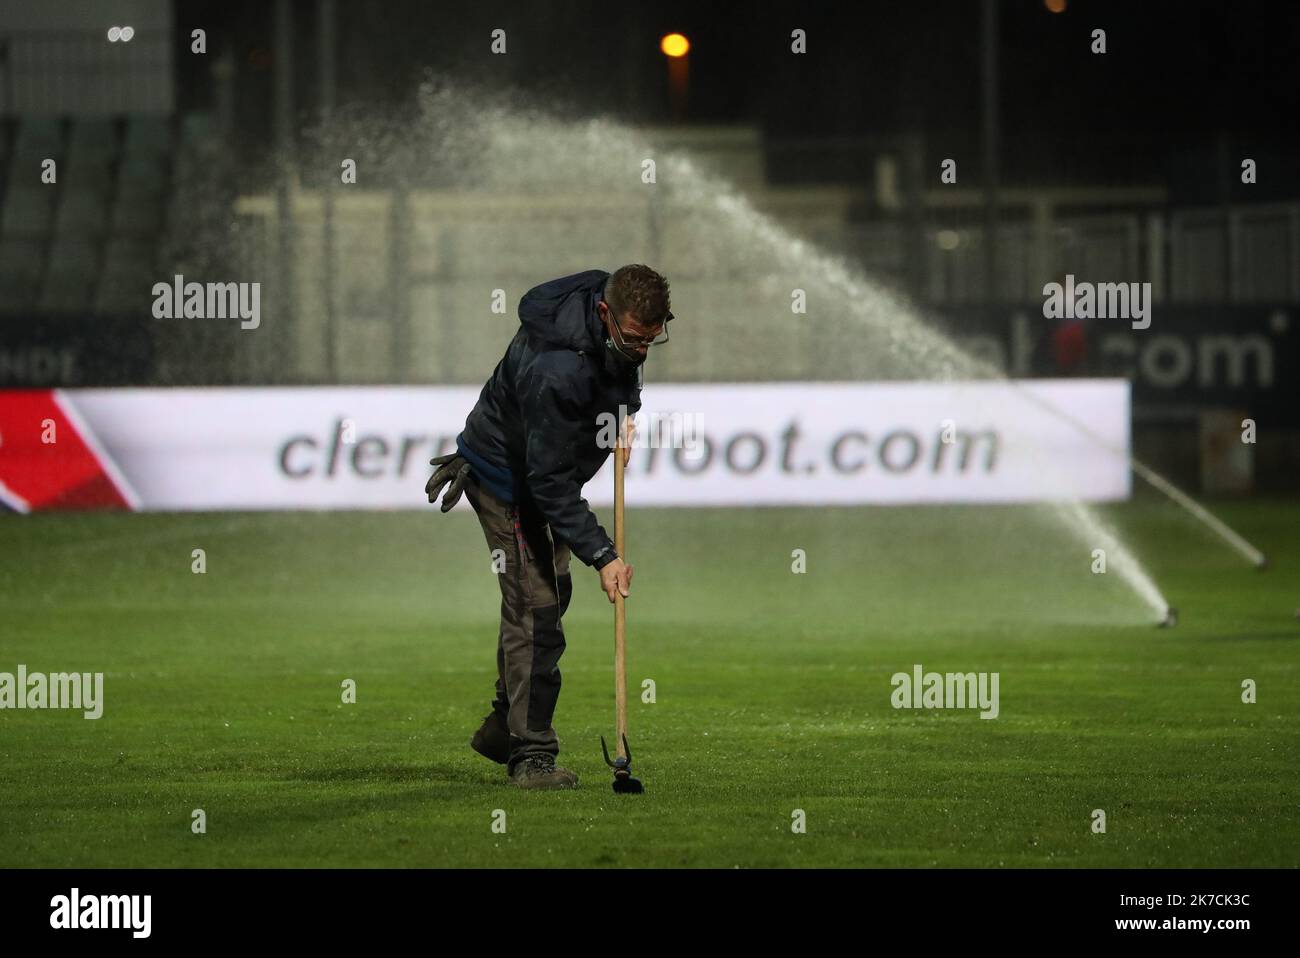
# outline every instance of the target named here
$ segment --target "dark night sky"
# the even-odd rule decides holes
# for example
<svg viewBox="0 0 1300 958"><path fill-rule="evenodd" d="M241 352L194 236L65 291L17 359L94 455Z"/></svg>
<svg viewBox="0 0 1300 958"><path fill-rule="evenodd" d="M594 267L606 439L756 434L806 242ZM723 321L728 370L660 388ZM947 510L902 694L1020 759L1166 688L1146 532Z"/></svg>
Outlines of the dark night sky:
<svg viewBox="0 0 1300 958"><path fill-rule="evenodd" d="M409 96L423 70L431 68L482 80L517 84L543 100L567 100L584 112L607 111L632 122L668 120L664 59L657 49L658 36L676 29L692 38L690 122L759 122L771 137L876 136L921 130L932 152L978 154L980 107L980 0L833 3L673 0L652 4L585 0L441 0L392 0L341 4L340 99L391 101ZM1173 155L1210 155L1221 133L1254 152L1295 150L1300 141L1300 4L1262 0L1069 0L1066 12L1052 15L1040 0L1001 0L1002 163L1009 178L1145 180ZM256 111L269 101L270 4L260 1L179 3L177 30L207 24L214 45L232 41L239 54L244 103ZM304 91L311 87L315 3L299 0L296 66ZM508 56L488 55L488 34L495 26L509 31ZM797 26L808 30L810 52L800 57L789 53L789 32ZM208 99L202 76L182 77L196 105ZM1107 29L1108 53L1096 56L1089 50L1094 27Z"/></svg>

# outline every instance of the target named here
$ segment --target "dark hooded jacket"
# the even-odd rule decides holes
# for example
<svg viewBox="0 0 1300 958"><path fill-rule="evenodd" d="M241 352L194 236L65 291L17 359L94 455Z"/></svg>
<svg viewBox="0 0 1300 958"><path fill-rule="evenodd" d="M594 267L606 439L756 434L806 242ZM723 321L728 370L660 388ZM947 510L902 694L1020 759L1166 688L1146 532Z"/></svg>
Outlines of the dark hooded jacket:
<svg viewBox="0 0 1300 958"><path fill-rule="evenodd" d="M621 365L605 346L605 332L597 311L608 272L591 270L544 283L528 291L518 304L521 326L486 384L457 441L458 451L467 459L480 482L501 499L516 504L530 499L547 521L553 534L584 563L599 568L616 557L612 543L581 494L583 485L602 467L611 450L596 442L623 405L628 415L640 409L641 367Z"/></svg>

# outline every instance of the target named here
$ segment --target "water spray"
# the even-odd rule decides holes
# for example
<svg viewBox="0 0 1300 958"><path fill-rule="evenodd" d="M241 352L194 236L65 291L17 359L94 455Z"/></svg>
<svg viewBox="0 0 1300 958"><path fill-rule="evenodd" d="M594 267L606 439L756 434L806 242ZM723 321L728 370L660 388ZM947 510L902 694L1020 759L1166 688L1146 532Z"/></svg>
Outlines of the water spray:
<svg viewBox="0 0 1300 958"><path fill-rule="evenodd" d="M485 90L467 90L457 83L435 79L423 86L419 105L429 142L413 143L408 123L399 130L358 118L354 122L370 135L359 137L375 148L376 161L407 182L410 169L429 169L429 153L442 162L458 184L479 188L531 186L534 191L602 188L618 195L624 169L638 169L645 157L659 155L660 189L672 184L676 199L696 212L712 211L724 229L701 249L700 267L723 271L758 257L769 267L773 261L819 277L824 286L841 296L851 316L887 342L887 355L904 367L940 379L971 378L1015 383L1000 370L961 349L950 338L927 324L905 298L867 279L857 266L797 237L763 213L723 178L704 171L693 158L678 151L659 151L625 125L600 118L579 122L554 120L547 111L521 109L516 99L495 97ZM1088 505L1076 500L1052 503L1051 514L1082 541L1111 543L1122 579L1165 626L1173 625L1178 619L1149 574ZM1122 450L1106 445L1114 454L1124 456L1138 476L1176 503L1259 568L1267 562L1260 551L1167 480ZM538 166L538 156L568 157L567 162ZM640 193L627 199L632 210L644 203ZM1050 412L1069 420L1060 410L1033 397ZM610 157L611 143L621 154Z"/></svg>
<svg viewBox="0 0 1300 958"><path fill-rule="evenodd" d="M1127 452L1108 443L1092 429L1058 407L1013 381L1009 380L1021 394L1041 408L1073 426L1099 446L1116 455L1127 459L1130 466L1137 475L1210 528L1217 535L1258 569L1262 570L1268 567L1268 560L1266 555L1171 482Z"/></svg>
<svg viewBox="0 0 1300 958"><path fill-rule="evenodd" d="M888 328L891 350L911 361L914 367L936 366L949 378L961 376L1007 382L1051 414L1072 424L1100 446L1125 459L1137 475L1213 531L1216 535L1257 568L1265 569L1268 560L1263 553L1171 482L1133 456L1129 451L1116 448L1062 410L1028 391L995 367L964 351L947 336L925 323L901 296L881 290L872 290L886 301L888 320L907 315L913 327L903 336L897 328ZM783 242L789 245L791 238L767 217L759 213L742 197L721 188L720 184L710 184L718 211L748 218L754 234L772 247ZM839 286L852 310L860 315L866 314L860 307L863 281L852 275L849 265L819 256L819 264L832 283ZM1149 588L1133 583L1158 613L1167 619L1169 607L1162 597L1155 603L1150 597L1154 584ZM1082 524L1092 530L1102 525L1089 508L1083 505ZM795 240L801 252L804 244ZM699 172L689 169L698 178Z"/></svg>

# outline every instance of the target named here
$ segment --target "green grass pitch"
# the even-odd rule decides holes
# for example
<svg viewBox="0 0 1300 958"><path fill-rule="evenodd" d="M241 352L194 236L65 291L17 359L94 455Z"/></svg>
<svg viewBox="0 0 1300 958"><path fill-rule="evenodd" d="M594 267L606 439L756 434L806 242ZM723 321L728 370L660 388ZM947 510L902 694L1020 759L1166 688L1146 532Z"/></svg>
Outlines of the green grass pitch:
<svg viewBox="0 0 1300 958"><path fill-rule="evenodd" d="M499 596L479 528L469 512L11 516L0 520L0 671L104 671L104 717L92 722L72 711L0 711L0 866L1295 866L1300 859L1299 502L1250 501L1214 507L1275 559L1272 570L1255 572L1166 503L1145 499L1105 509L1183 617L1178 628L1160 631L1113 571L1094 576L1088 547L1017 508L649 509L629 511L629 557L637 570L629 612L630 740L645 796L614 796L598 743L612 732L612 612L589 569L577 565L557 725L564 762L582 777L576 792L523 794L466 744L491 699ZM1001 713L892 709L890 676L920 663L926 670L999 672ZM342 680L357 681L357 704L341 703ZM1242 704L1242 680L1257 682L1258 704ZM207 834L191 834L191 810L206 812ZM190 572L194 548L206 550L207 573ZM1106 810L1106 834L1091 831L1093 809ZM807 572L791 572L793 550L804 550ZM806 812L806 834L791 831L794 810ZM655 681L655 703L642 702L642 680ZM505 811L505 833L492 831L496 809Z"/></svg>

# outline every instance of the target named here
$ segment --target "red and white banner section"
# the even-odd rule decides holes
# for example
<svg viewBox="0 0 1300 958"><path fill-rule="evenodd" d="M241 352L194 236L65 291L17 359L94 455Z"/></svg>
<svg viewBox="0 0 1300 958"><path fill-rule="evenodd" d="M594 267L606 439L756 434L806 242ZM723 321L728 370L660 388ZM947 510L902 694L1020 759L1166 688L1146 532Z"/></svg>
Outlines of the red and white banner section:
<svg viewBox="0 0 1300 958"><path fill-rule="evenodd" d="M916 383L649 384L644 390L628 475L628 504L737 506L794 504L1031 502L1071 498L1105 502L1129 497L1129 386L1126 380L1035 380L1014 382ZM0 495L11 510L108 507L160 510L428 508L424 490L430 458L450 450L480 392L478 387L328 387L0 391ZM583 492L595 504L612 502L612 458Z"/></svg>
<svg viewBox="0 0 1300 958"><path fill-rule="evenodd" d="M61 509L141 509L142 504L92 430L86 425L66 394L51 390L25 390L21 391L0 391L0 508L20 512Z"/></svg>

